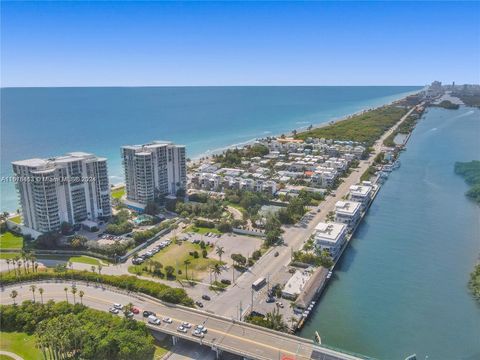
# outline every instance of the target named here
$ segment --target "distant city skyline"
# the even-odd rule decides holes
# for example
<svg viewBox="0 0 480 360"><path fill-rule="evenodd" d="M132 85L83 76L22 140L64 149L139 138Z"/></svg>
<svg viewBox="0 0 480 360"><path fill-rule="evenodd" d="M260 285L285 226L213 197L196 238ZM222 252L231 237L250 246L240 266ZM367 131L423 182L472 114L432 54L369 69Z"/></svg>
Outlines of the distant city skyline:
<svg viewBox="0 0 480 360"><path fill-rule="evenodd" d="M480 82L480 2L391 2L79 2L1 2L1 87L32 86L147 86L324 85L423 85L435 80L459 84Z"/></svg>

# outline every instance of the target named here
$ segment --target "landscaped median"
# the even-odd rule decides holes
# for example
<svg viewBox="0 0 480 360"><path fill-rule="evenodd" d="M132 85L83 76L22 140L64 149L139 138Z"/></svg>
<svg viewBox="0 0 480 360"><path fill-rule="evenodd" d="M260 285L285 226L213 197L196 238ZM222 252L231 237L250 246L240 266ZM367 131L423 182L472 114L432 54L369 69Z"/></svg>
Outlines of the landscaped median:
<svg viewBox="0 0 480 360"><path fill-rule="evenodd" d="M95 272L67 270L48 269L44 271L34 272L13 271L0 273L0 285L5 286L21 282L49 280L54 279L69 281L73 280L91 282L97 282L134 292L142 293L166 302L188 306L193 306L193 300L189 298L184 289L177 288L173 288L167 285L138 278L134 276L126 275L117 276L100 274Z"/></svg>

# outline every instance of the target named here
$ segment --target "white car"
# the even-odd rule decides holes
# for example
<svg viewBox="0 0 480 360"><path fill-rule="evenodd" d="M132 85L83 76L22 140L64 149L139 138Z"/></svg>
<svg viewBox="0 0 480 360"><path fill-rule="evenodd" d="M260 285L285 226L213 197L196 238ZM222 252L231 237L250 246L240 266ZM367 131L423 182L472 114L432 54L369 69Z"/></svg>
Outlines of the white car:
<svg viewBox="0 0 480 360"><path fill-rule="evenodd" d="M119 309L117 309L114 307L113 307L109 309L109 312L113 314L117 314L119 313Z"/></svg>
<svg viewBox="0 0 480 360"><path fill-rule="evenodd" d="M194 330L192 333L192 335L198 337L202 338L204 337L204 333L202 333L202 332L198 330Z"/></svg>
<svg viewBox="0 0 480 360"><path fill-rule="evenodd" d="M177 331L184 333L187 333L187 329L185 328L186 327L181 326L177 327Z"/></svg>
<svg viewBox="0 0 480 360"><path fill-rule="evenodd" d="M204 325L198 325L195 327L195 331L200 331L202 333L207 333L208 330L207 329Z"/></svg>
<svg viewBox="0 0 480 360"><path fill-rule="evenodd" d="M183 322L181 326L185 328L191 328L192 326L191 324L187 322Z"/></svg>
<svg viewBox="0 0 480 360"><path fill-rule="evenodd" d="M173 322L171 318L167 317L166 317L164 319L163 317L163 321L166 323L168 323L171 324Z"/></svg>
<svg viewBox="0 0 480 360"><path fill-rule="evenodd" d="M152 315L149 315L148 318L148 323L156 325L159 325L161 323L160 318L159 320L156 316Z"/></svg>
<svg viewBox="0 0 480 360"><path fill-rule="evenodd" d="M121 310L123 308L121 304L117 303L114 303L113 306L115 309Z"/></svg>

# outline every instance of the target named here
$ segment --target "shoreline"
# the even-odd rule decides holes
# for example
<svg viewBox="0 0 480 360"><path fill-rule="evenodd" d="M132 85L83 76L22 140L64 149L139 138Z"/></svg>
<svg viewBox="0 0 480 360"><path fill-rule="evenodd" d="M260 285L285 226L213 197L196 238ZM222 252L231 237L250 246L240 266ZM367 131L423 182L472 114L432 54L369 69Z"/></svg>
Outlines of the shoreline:
<svg viewBox="0 0 480 360"><path fill-rule="evenodd" d="M238 143L229 145L205 152L190 158L191 160L188 164L195 166L199 165L210 160L213 155L218 155L232 149L242 148L255 143L259 139L270 137L276 138L283 134L270 134L272 135L262 137L258 137ZM423 90L419 90L410 93L399 98L375 107L365 108L338 118L331 118L324 122L313 124L311 130L330 126L342 121L348 120L355 116L361 115L367 112L375 110L383 107L392 105L397 102L403 100L407 97L418 93ZM308 126L301 126L297 132L299 134L307 131ZM287 136L293 136L293 129L291 131L284 133Z"/></svg>

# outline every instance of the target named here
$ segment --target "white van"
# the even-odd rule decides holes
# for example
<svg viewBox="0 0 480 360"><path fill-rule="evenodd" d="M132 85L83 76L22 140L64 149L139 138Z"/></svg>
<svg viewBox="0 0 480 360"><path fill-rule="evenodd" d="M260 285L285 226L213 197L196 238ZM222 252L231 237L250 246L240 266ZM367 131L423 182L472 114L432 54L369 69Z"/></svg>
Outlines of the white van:
<svg viewBox="0 0 480 360"><path fill-rule="evenodd" d="M153 315L149 315L148 318L148 323L156 325L159 325L161 322L161 320L157 318L157 317Z"/></svg>

